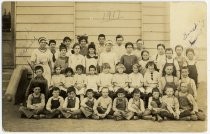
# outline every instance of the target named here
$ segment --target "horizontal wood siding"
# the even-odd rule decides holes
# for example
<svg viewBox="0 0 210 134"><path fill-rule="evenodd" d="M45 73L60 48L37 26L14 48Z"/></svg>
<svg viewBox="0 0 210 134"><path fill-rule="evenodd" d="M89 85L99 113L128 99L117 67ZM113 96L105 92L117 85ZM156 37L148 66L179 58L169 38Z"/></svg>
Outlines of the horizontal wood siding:
<svg viewBox="0 0 210 134"><path fill-rule="evenodd" d="M142 2L142 37L144 41L145 39L145 46L148 48L155 49L158 43L162 43L166 45L166 47L169 47L170 45L170 17L169 19L170 12L169 8L169 3L165 2ZM152 49L151 51L153 51Z"/></svg>
<svg viewBox="0 0 210 134"><path fill-rule="evenodd" d="M27 60L30 60L31 53L38 47L38 44L37 39L42 36L47 38L48 39L55 39L57 42L57 44L60 44L65 36L70 36L72 39L74 36L74 11L75 11L73 2L16 2L16 57L16 65L25 65L27 64Z"/></svg>
<svg viewBox="0 0 210 134"><path fill-rule="evenodd" d="M123 2L117 3L114 2L110 3L97 3L99 2L87 3L77 2L76 5L76 35L78 35L87 34L89 37L89 41L92 41L98 43L97 38L98 34L105 34L107 39L111 40L114 42L117 34L121 34L125 37L125 41L129 41L136 42L134 41L141 37L141 3L133 3L131 2L127 3Z"/></svg>

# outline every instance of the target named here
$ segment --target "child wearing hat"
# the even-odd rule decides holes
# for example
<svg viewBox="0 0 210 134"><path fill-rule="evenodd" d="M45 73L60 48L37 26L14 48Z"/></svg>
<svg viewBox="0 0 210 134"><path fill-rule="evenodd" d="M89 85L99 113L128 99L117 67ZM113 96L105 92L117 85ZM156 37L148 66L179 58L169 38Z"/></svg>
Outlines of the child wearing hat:
<svg viewBox="0 0 210 134"><path fill-rule="evenodd" d="M67 90L67 95L69 95L65 98L61 112L64 117L67 118L72 118L77 119L81 117L81 110L79 108L79 104L80 102L78 97L76 97L76 91L74 87L69 87Z"/></svg>
<svg viewBox="0 0 210 134"><path fill-rule="evenodd" d="M86 94L87 98L86 96L81 102L81 108L80 109L87 119L88 118L92 118L93 112L93 107L96 102L96 99L94 97L94 91L91 89L87 89Z"/></svg>
<svg viewBox="0 0 210 134"><path fill-rule="evenodd" d="M115 73L115 66L118 62L117 56L115 52L112 51L112 47L113 45L112 41L108 40L105 45L106 49L105 51L100 54L99 63L100 68L101 66L101 71L99 72L102 72L102 64L104 63L108 63L110 66L110 73Z"/></svg>
<svg viewBox="0 0 210 134"><path fill-rule="evenodd" d="M44 94L41 93L41 89L38 85L34 85L33 89L33 93L31 93L28 97L27 102L27 106L25 107L26 106L22 106L19 108L20 114L21 112L21 117L26 116L28 118L34 118L38 119L39 118L43 118L44 116L45 115L41 114L43 111L45 104L45 98Z"/></svg>
<svg viewBox="0 0 210 134"><path fill-rule="evenodd" d="M51 79L52 65L52 55L49 49L47 49L46 45L48 44L47 41L48 40L44 37L41 37L38 39L39 47L32 52L31 59L30 58L31 62L31 64L33 71L36 65L40 65L42 66L44 70L43 74L44 78L46 78L49 84Z"/></svg>
<svg viewBox="0 0 210 134"><path fill-rule="evenodd" d="M64 100L60 95L59 97L60 89L57 87L53 87L52 90L52 94L53 96L49 98L46 105L46 109L45 114L46 114L46 118L53 118L57 117L60 118L61 116L61 111L63 104Z"/></svg>
<svg viewBox="0 0 210 134"><path fill-rule="evenodd" d="M91 42L88 46L88 52L86 56L85 57L86 70L86 74L90 73L89 72L89 69L90 65L94 65L96 68L97 69L96 72L98 72L98 60L99 58L96 54L96 48L94 42Z"/></svg>
<svg viewBox="0 0 210 134"><path fill-rule="evenodd" d="M129 83L128 78L128 76L125 72L124 74L125 68L126 67L122 64L118 64L116 67L117 73L113 75L113 82L112 80L113 84L114 92L116 93L119 88L121 88L125 89L126 92L128 92L128 81Z"/></svg>
<svg viewBox="0 0 210 134"><path fill-rule="evenodd" d="M140 97L140 93L139 89L135 88L132 94L133 96L133 98L130 98L129 103L128 101L128 105L129 115L127 119L132 119L132 118L136 120L137 119L143 118L142 117L145 110L144 103L144 102Z"/></svg>
<svg viewBox="0 0 210 134"><path fill-rule="evenodd" d="M129 119L128 116L128 101L126 97L125 96L126 93L124 89L123 88L119 88L117 92L116 91L117 96L114 100L113 103L113 107L114 115L113 113L115 120L119 121L117 120Z"/></svg>

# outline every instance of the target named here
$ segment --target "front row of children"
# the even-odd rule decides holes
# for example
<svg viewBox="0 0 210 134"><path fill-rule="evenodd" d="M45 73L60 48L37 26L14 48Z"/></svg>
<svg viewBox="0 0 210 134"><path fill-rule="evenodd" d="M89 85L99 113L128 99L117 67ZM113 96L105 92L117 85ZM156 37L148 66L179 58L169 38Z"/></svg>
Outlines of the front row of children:
<svg viewBox="0 0 210 134"><path fill-rule="evenodd" d="M91 89L87 89L86 93L86 97L80 102L79 98L77 97L75 88L70 86L67 90L67 96L64 101L63 97L59 96L60 90L58 87L52 87L52 96L48 100L45 109L45 96L41 93L41 89L38 85L34 85L33 89L33 93L29 95L27 102L27 107L21 106L19 110L21 113L21 117L25 116L28 118L37 118L35 119L44 118L67 118L78 119L82 117L94 119L98 120L106 118L110 119L121 120L141 119L158 121L167 120L205 120L205 116L201 110L199 110L196 102L194 98L188 91L187 85L184 81L180 85L180 90L176 96L174 96L174 90L171 86L166 87L165 94L162 98L158 88L152 88L152 95L149 99L148 107L149 108L145 109L144 102L140 97L141 97L139 89L134 89L132 93L132 98L128 101L125 90L120 87L116 93L117 97L113 101L109 96L109 90L106 86L101 89L102 96L96 100L94 97L94 91Z"/></svg>

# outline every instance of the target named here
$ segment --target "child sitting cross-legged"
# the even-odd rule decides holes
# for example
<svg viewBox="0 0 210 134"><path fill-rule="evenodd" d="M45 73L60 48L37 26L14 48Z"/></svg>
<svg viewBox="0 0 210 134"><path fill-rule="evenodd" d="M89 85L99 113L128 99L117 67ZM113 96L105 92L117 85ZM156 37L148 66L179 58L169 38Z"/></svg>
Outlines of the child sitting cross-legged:
<svg viewBox="0 0 210 134"><path fill-rule="evenodd" d="M87 97L82 100L81 103L81 108L80 109L87 119L88 118L92 118L93 114L93 107L96 101L96 99L92 96L94 96L94 92L93 89L87 89L86 94Z"/></svg>
<svg viewBox="0 0 210 134"><path fill-rule="evenodd" d="M49 98L47 104L46 103L46 108L45 115L46 113L46 118L53 118L57 117L60 118L61 116L61 109L64 101L62 97L60 95L59 97L60 89L57 87L53 87L52 90L52 94L53 96Z"/></svg>
<svg viewBox="0 0 210 134"><path fill-rule="evenodd" d="M79 98L76 97L76 91L74 87L69 87L67 90L67 95L68 95L65 99L63 105L63 107L61 111L62 115L66 118L72 118L77 119L81 117L81 110L79 108L79 102L80 104Z"/></svg>
<svg viewBox="0 0 210 134"><path fill-rule="evenodd" d="M128 107L129 113L128 119L131 119L132 118L136 120L142 118L142 116L145 110L144 103L142 99L140 97L140 93L139 89L135 88L133 91L133 98L130 99L128 103Z"/></svg>
<svg viewBox="0 0 210 134"><path fill-rule="evenodd" d="M41 88L37 85L38 86L34 85L33 89L33 93L29 95L27 101L27 105L26 107L22 106L19 108L20 114L21 112L21 117L27 116L25 117L30 118L34 118L38 119L39 118L43 118L44 116L45 115L41 114L43 111L45 104L45 98L44 94L40 93L41 92Z"/></svg>
<svg viewBox="0 0 210 134"><path fill-rule="evenodd" d="M128 101L126 97L125 96L126 93L124 89L123 88L119 88L117 92L116 91L117 96L114 100L113 104L113 108L114 114L113 113L115 120L119 121L117 120L129 119L128 114Z"/></svg>
<svg viewBox="0 0 210 134"><path fill-rule="evenodd" d="M105 88L102 88L102 96L99 98L98 99L94 105L93 110L94 112L93 119L98 119L96 120L100 119L109 118L112 116L110 116L110 112L112 107L112 99L108 96L109 92L109 89L107 87L103 87Z"/></svg>

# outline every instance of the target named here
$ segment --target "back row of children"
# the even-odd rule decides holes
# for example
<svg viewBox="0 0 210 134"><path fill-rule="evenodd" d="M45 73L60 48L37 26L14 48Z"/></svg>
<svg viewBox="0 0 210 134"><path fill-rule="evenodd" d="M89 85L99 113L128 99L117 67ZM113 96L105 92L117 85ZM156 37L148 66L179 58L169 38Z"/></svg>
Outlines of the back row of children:
<svg viewBox="0 0 210 134"><path fill-rule="evenodd" d="M128 120L135 119L133 120L141 119L157 121L168 120L205 120L205 116L203 112L199 110L196 102L193 96L188 92L188 88L187 83L181 81L180 85L180 89L175 97L173 87L167 86L166 88L165 95L161 95L158 88L152 88L152 95L149 99L148 107L145 108L144 102L141 98L141 91L136 87L132 93L132 97L128 100L126 96L126 92L122 87L117 90L115 99L113 101L109 96L109 88L104 86L101 90L102 95L97 100L94 96L94 92L91 88L86 91L86 97L82 100L79 99L76 94L76 89L73 87L69 87L67 90L67 96L64 101L63 97L59 96L61 90L57 87L53 87L52 92L53 96L49 98L45 108L45 97L43 93L41 93L41 89L38 84L33 86L33 93L29 94L27 105L27 107L21 106L19 110L21 114L21 117L33 118L37 119L42 118L67 118L78 119L82 117L99 120L100 119L114 119L118 121L121 120Z"/></svg>

